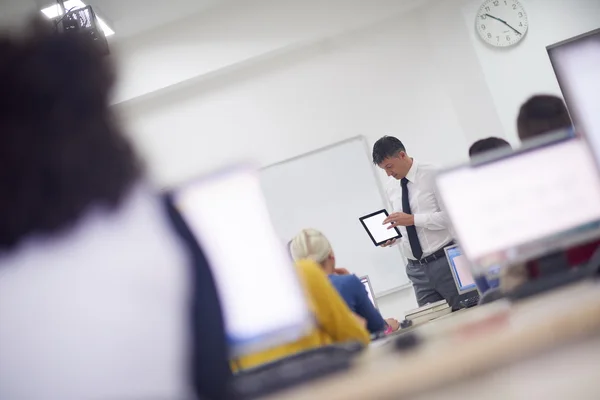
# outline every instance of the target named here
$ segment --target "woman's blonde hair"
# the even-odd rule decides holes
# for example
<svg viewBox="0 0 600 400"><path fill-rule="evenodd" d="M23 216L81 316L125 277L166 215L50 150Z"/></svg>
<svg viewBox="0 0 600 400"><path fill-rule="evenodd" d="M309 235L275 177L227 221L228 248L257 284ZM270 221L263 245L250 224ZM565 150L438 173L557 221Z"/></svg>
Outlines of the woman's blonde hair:
<svg viewBox="0 0 600 400"><path fill-rule="evenodd" d="M332 252L332 248L330 243L326 237L319 231L315 229L308 228L301 231L291 242L290 249L293 259L296 261L303 259L310 259L320 264L326 261Z"/></svg>

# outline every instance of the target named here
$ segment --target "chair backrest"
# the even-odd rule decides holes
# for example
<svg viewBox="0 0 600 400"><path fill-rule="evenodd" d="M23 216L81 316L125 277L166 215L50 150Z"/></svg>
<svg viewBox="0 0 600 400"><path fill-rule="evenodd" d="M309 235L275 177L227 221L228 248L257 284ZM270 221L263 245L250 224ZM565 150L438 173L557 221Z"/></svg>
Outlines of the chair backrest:
<svg viewBox="0 0 600 400"><path fill-rule="evenodd" d="M190 309L190 315L192 355L190 377L199 398L214 399L226 399L231 397L231 388L232 374L228 360L228 349L226 340L223 315L215 283L208 263L201 248L183 219L174 206L169 195L164 195L164 202L169 216L178 235L185 244L189 254L190 259L192 294L192 301Z"/></svg>

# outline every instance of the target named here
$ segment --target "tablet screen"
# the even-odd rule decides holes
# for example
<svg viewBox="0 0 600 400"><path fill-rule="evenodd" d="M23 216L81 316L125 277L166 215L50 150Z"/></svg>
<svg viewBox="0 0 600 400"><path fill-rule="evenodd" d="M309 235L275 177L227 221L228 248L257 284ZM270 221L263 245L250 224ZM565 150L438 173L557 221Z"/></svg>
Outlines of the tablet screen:
<svg viewBox="0 0 600 400"><path fill-rule="evenodd" d="M389 224L383 225L383 222L389 215L386 210L381 210L374 213L361 217L360 221L375 245L378 246L389 240L400 238L401 234L397 228L388 229Z"/></svg>

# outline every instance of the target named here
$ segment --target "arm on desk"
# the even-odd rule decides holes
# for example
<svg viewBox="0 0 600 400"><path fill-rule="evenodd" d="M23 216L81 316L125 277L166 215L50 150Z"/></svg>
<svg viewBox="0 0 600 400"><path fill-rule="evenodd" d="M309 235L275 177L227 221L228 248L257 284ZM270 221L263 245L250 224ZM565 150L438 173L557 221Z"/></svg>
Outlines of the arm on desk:
<svg viewBox="0 0 600 400"><path fill-rule="evenodd" d="M371 333L375 333L385 331L387 327L387 323L382 317L369 298L366 290L359 278L353 275L352 278L352 291L353 291L356 304L356 313L362 317L367 321L367 328Z"/></svg>

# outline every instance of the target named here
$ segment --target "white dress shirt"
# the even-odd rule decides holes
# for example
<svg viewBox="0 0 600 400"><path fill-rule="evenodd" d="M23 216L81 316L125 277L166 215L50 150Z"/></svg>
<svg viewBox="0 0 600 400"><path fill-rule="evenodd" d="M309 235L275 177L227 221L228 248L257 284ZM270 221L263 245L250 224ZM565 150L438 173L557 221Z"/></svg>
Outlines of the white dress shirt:
<svg viewBox="0 0 600 400"><path fill-rule="evenodd" d="M413 164L406 176L408 181L409 201L414 219L418 237L423 251L422 258L427 256L442 248L452 240L448 226L446 213L441 210L436 196L434 183L437 170L435 166L428 164L421 164L413 159ZM390 176L386 189L386 193L392 206L393 212L402 212L402 191L401 181ZM398 226L403 236L400 243L404 255L410 259L414 259L405 226Z"/></svg>
<svg viewBox="0 0 600 400"><path fill-rule="evenodd" d="M0 254L0 400L187 399L191 392L186 382L189 353L188 336L188 267L185 251L173 236L161 204L148 190L133 190L118 210L106 210L100 207L90 211L73 226L58 234L27 238L13 251Z"/></svg>

